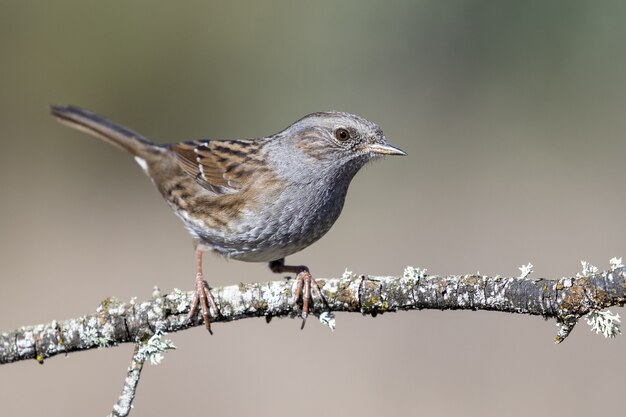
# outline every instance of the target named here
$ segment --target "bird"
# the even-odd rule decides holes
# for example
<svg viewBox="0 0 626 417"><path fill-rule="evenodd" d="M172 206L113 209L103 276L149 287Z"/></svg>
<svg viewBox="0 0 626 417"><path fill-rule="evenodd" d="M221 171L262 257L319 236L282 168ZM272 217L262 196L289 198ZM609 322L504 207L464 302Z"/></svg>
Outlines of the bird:
<svg viewBox="0 0 626 417"><path fill-rule="evenodd" d="M59 122L99 138L131 154L192 236L196 255L196 275L193 300L187 317L190 321L200 310L205 327L212 334L210 316L218 317L219 309L203 273L202 254L209 250L230 259L251 262L267 262L272 272L296 274L295 300L302 305L302 328L309 313L313 290L321 296L318 285L306 265L286 265L284 258L304 249L322 237L337 220L342 210L349 185L357 172L368 163L383 156L406 155L404 151L388 143L380 126L366 119L346 112L327 111L308 114L277 133L265 137L225 140L203 139L160 145L129 129L83 108L70 105L50 105L50 112Z"/></svg>

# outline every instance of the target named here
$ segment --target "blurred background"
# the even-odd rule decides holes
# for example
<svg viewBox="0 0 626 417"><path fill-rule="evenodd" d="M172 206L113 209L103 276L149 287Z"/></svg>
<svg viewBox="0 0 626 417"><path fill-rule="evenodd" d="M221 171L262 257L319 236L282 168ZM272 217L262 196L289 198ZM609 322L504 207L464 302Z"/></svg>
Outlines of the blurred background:
<svg viewBox="0 0 626 417"><path fill-rule="evenodd" d="M624 51L626 4L618 1L403 1L230 2L78 1L35 2L2 0L0 6L0 330L92 313L104 297L148 299L155 284L165 291L193 288L194 260L191 239L131 157L104 143L58 124L47 114L48 103L69 103L87 107L163 143L200 138L242 138L273 134L309 112L334 109L356 113L381 124L390 142L408 151L408 158L390 158L369 166L354 179L341 218L324 239L288 260L307 264L317 277L337 277L346 269L365 274L400 275L406 265L421 266L433 274L483 273L518 276L520 266L532 261L537 278L575 275L583 259L605 269L611 256L625 256L626 55ZM626 364L626 337L605 341L582 322L561 346L551 344L557 328L551 320L497 313L420 311L373 317L338 314L338 329L333 334L312 319L302 332L294 320L251 320L215 325L213 338L201 327L170 336L179 349L167 354L161 366L146 366L131 416L172 415L365 416L418 414L433 416L621 416ZM133 348L128 345L52 358L42 366L33 361L0 367L0 400L5 416L106 415L117 398ZM265 265L230 262L207 255L204 272L213 286L278 279Z"/></svg>

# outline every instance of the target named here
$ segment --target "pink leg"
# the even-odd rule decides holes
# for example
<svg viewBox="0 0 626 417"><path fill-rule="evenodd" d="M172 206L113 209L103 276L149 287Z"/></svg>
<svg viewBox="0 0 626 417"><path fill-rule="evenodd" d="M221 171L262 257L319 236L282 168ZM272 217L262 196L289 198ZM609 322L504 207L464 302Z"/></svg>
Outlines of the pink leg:
<svg viewBox="0 0 626 417"><path fill-rule="evenodd" d="M210 309L215 315L219 314L219 309L218 309L213 296L210 291L207 281L203 279L202 260L203 251L200 246L196 246L197 268L197 274L195 282L195 291L190 311L187 317L190 319L196 315L199 305L201 308L202 314L206 329L212 334L209 316Z"/></svg>

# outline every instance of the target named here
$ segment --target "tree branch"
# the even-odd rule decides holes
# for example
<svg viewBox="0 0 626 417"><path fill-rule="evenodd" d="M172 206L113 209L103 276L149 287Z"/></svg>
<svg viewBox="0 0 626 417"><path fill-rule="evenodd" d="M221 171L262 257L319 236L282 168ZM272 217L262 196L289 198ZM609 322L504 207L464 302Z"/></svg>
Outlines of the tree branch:
<svg viewBox="0 0 626 417"><path fill-rule="evenodd" d="M136 390L146 358L141 350L142 344L136 344L123 386L122 391L109 417L126 417L132 408L132 402L135 396Z"/></svg>
<svg viewBox="0 0 626 417"><path fill-rule="evenodd" d="M435 309L444 310L490 310L554 318L561 327L554 341L561 342L568 336L579 318L590 312L626 303L626 266L609 271L580 277L567 277L556 280L473 275L455 276L423 276L419 273L408 274L403 277L370 277L347 274L338 279L318 279L326 303L316 302L313 314L326 320L332 320L325 312L355 312L372 315L403 310ZM201 318L186 319L193 293L176 290L164 296L156 293L151 301L124 303L112 298L105 299L94 314L73 319L23 327L0 335L0 365L28 359L43 360L56 354L112 346L125 342L146 343L156 332L171 333L202 324ZM300 309L292 300L293 282L288 280L245 284L212 289L222 313L220 317L212 318L213 323L255 317L294 317L300 314Z"/></svg>
<svg viewBox="0 0 626 417"><path fill-rule="evenodd" d="M532 265L521 267L522 276L517 278L492 277L477 275L453 276L425 276L425 270L408 267L403 277L373 277L359 276L346 272L340 279L317 279L324 301L316 300L312 313L328 326L334 328L334 312L357 312L374 316L387 312L421 309L460 310L490 310L555 318L560 328L554 342L559 343L567 337L581 316L615 305L623 306L626 302L626 269L617 259L611 271L600 273L584 262L582 267L587 275L555 280L528 278ZM134 299L126 304L110 297L104 300L93 315L21 328L0 334L0 365L33 358L43 364L44 359L62 353L112 346L129 341L136 344L120 396L110 416L123 417L129 414L144 363L148 359L157 363L161 360L161 352L173 348L171 342L161 340L161 335L203 324L201 317L186 319L193 293L177 290L163 297L156 287L151 301L138 303ZM228 321L263 316L269 321L273 317L294 317L300 314L300 307L293 301L294 281L283 280L264 283L241 284L212 290L220 309L220 317L211 318L213 322ZM618 328L611 324L619 318L605 312L588 316L596 329L601 329L607 335L614 335Z"/></svg>

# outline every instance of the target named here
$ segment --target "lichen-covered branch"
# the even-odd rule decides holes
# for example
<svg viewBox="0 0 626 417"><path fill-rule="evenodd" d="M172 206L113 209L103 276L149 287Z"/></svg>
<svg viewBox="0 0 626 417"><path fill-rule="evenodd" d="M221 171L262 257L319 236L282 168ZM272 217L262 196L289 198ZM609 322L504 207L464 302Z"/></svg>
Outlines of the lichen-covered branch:
<svg viewBox="0 0 626 417"><path fill-rule="evenodd" d="M158 330L146 341L136 343L130 365L129 365L120 395L109 416L110 417L124 417L128 416L132 408L132 403L135 397L142 370L146 360L150 360L152 364L157 364L161 361L162 357L161 353L166 350L174 348L170 340L162 340L163 332Z"/></svg>
<svg viewBox="0 0 626 417"><path fill-rule="evenodd" d="M325 302L316 300L313 313L328 322L327 312L354 312L371 315L402 310L436 309L443 310L490 310L554 318L561 327L555 342L564 340L580 318L590 312L613 306L623 306L626 302L626 267L619 267L611 271L555 280L544 279L491 277L478 275L450 276L426 276L421 273L409 273L402 277L371 277L347 274L337 279L318 279ZM42 362L46 358L62 353L111 346L127 342L139 343L148 341L156 332L171 333L202 324L201 319L197 317L190 321L186 319L193 293L176 290L168 295L154 294L151 301L126 303L110 298L103 301L94 314L73 319L23 327L0 335L0 365L32 358ZM235 285L212 289L220 309L220 317L211 318L214 323L254 317L297 317L300 313L299 307L293 301L294 282L289 280Z"/></svg>
<svg viewBox="0 0 626 417"><path fill-rule="evenodd" d="M146 357L141 351L142 344L136 344L123 386L122 391L109 417L124 417L128 416L132 408L132 402L135 396L137 387Z"/></svg>

